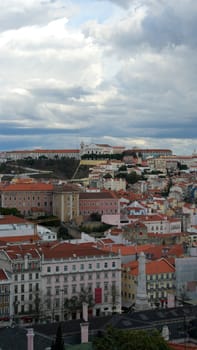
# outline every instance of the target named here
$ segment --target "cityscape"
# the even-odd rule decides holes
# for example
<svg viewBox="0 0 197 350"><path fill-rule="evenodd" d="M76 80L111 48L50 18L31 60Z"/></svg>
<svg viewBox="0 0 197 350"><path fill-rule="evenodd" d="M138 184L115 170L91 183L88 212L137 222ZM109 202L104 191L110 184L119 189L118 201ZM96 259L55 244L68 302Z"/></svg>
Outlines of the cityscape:
<svg viewBox="0 0 197 350"><path fill-rule="evenodd" d="M0 4L0 255L0 350L197 350L197 107L197 64L197 0L6 0Z"/></svg>
<svg viewBox="0 0 197 350"><path fill-rule="evenodd" d="M197 153L185 156L177 156L169 149L144 149L135 147L131 149L105 144L86 144L82 141L79 149L24 150L4 151L0 153L0 170L1 174L0 193L0 267L0 283L1 287L0 318L1 327L10 326L26 327L73 322L83 319L89 321L106 317L107 321L115 315L126 317L146 312L166 312L170 310L182 310L183 306L194 308L196 304L197 282ZM88 330L81 328L83 343L88 343ZM59 174L58 166L69 167L73 172ZM172 339L177 337L169 329ZM165 327L166 323L160 321L159 325ZM191 310L192 318L187 321L196 319Z"/></svg>

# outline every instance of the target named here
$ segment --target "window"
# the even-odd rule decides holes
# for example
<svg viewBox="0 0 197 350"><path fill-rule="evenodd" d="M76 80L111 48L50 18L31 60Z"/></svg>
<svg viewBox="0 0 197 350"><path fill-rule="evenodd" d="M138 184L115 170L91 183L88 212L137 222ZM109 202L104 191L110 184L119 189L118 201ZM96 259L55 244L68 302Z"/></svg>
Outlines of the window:
<svg viewBox="0 0 197 350"><path fill-rule="evenodd" d="M65 272L68 271L68 266L66 265L64 265L64 270Z"/></svg>
<svg viewBox="0 0 197 350"><path fill-rule="evenodd" d="M56 266L56 272L59 272L59 266Z"/></svg>
<svg viewBox="0 0 197 350"><path fill-rule="evenodd" d="M106 271L104 274L105 279L106 278L108 278L108 273Z"/></svg>
<svg viewBox="0 0 197 350"><path fill-rule="evenodd" d="M37 282L35 287L37 288L35 288L37 292L38 290L39 292L39 282L38 284Z"/></svg>
<svg viewBox="0 0 197 350"><path fill-rule="evenodd" d="M107 303L108 301L108 295L106 295L108 294L104 295L104 302Z"/></svg>
<svg viewBox="0 0 197 350"><path fill-rule="evenodd" d="M59 283L59 276L55 278L55 282L58 283Z"/></svg>
<svg viewBox="0 0 197 350"><path fill-rule="evenodd" d="M36 280L37 279L39 279L39 274L37 272L35 275Z"/></svg>
<svg viewBox="0 0 197 350"><path fill-rule="evenodd" d="M51 267L49 265L47 268L47 272L50 273L51 271Z"/></svg>
<svg viewBox="0 0 197 350"><path fill-rule="evenodd" d="M75 271L76 271L76 265L72 265L72 270Z"/></svg>
<svg viewBox="0 0 197 350"><path fill-rule="evenodd" d="M21 275L21 280L24 280L24 274Z"/></svg>
<svg viewBox="0 0 197 350"><path fill-rule="evenodd" d="M55 299L55 307L58 308L59 308L60 304L60 300L59 299Z"/></svg>
<svg viewBox="0 0 197 350"><path fill-rule="evenodd" d="M64 282L67 282L68 279L67 276L64 276Z"/></svg>
<svg viewBox="0 0 197 350"><path fill-rule="evenodd" d="M14 278L16 282L18 279L18 275L14 275L16 276Z"/></svg>
<svg viewBox="0 0 197 350"><path fill-rule="evenodd" d="M72 281L76 281L76 275L73 275L72 277Z"/></svg>
<svg viewBox="0 0 197 350"><path fill-rule="evenodd" d="M76 293L76 285L72 285L72 293Z"/></svg>
<svg viewBox="0 0 197 350"><path fill-rule="evenodd" d="M21 297L21 301L24 301L24 294L22 294Z"/></svg>
<svg viewBox="0 0 197 350"><path fill-rule="evenodd" d="M108 267L108 263L106 261L104 264L104 268L107 268Z"/></svg>
<svg viewBox="0 0 197 350"><path fill-rule="evenodd" d="M84 275L80 275L80 279L81 281L84 280Z"/></svg>
<svg viewBox="0 0 197 350"><path fill-rule="evenodd" d="M84 270L84 264L81 264L80 267L81 270Z"/></svg>
<svg viewBox="0 0 197 350"><path fill-rule="evenodd" d="M58 295L59 295L60 290L58 286L56 289L55 287L55 294Z"/></svg>
<svg viewBox="0 0 197 350"><path fill-rule="evenodd" d="M29 284L29 292L32 292L32 284ZM21 285L21 292L22 290L22 286L23 286L25 285Z"/></svg>
<svg viewBox="0 0 197 350"><path fill-rule="evenodd" d="M112 265L113 268L116 267L116 261L115 263L113 260Z"/></svg>
<svg viewBox="0 0 197 350"><path fill-rule="evenodd" d="M97 273L96 276L97 279L100 279L100 273Z"/></svg>
<svg viewBox="0 0 197 350"><path fill-rule="evenodd" d="M80 284L80 289L82 293L84 290L84 284Z"/></svg>
<svg viewBox="0 0 197 350"><path fill-rule="evenodd" d="M105 291L108 290L108 283L106 281L104 284L104 289Z"/></svg>
<svg viewBox="0 0 197 350"><path fill-rule="evenodd" d="M88 277L89 280L92 280L92 274L89 274Z"/></svg>
<svg viewBox="0 0 197 350"><path fill-rule="evenodd" d="M99 269L100 267L100 263L96 263L96 268Z"/></svg>
<svg viewBox="0 0 197 350"><path fill-rule="evenodd" d="M48 287L46 288L47 292L47 296L50 296L51 294L51 287Z"/></svg>
<svg viewBox="0 0 197 350"><path fill-rule="evenodd" d="M89 266L89 269L92 269L92 264L89 264L88 268Z"/></svg>
<svg viewBox="0 0 197 350"><path fill-rule="evenodd" d="M29 279L32 280L32 273L29 273Z"/></svg>

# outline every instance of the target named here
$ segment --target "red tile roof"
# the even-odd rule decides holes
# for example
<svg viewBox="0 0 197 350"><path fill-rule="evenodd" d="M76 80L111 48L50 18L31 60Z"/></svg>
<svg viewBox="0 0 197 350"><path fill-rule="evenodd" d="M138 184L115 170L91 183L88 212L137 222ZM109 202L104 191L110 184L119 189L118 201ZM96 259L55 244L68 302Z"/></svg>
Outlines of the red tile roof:
<svg viewBox="0 0 197 350"><path fill-rule="evenodd" d="M94 243L89 243L73 244L65 242L58 242L54 243L49 246L41 246L41 249L45 259L55 259L79 257L85 257L89 256L93 257L96 256L104 256L102 255L108 256L109 252L97 248L92 244Z"/></svg>
<svg viewBox="0 0 197 350"><path fill-rule="evenodd" d="M26 219L15 216L9 215L0 215L0 225L13 224L22 224L22 223L24 224L31 223L26 220Z"/></svg>
<svg viewBox="0 0 197 350"><path fill-rule="evenodd" d="M163 258L159 260L149 261L151 262L146 262L146 274L148 275L166 273L174 273L175 271L175 267L169 263L166 259ZM137 276L138 274L138 269L139 265L138 261L136 261L126 264L124 264L123 267L130 267L130 274L133 275Z"/></svg>
<svg viewBox="0 0 197 350"><path fill-rule="evenodd" d="M5 192L12 191L51 191L53 190L53 186L52 184L42 183L18 183L14 184L9 184L5 186L4 186L2 190Z"/></svg>

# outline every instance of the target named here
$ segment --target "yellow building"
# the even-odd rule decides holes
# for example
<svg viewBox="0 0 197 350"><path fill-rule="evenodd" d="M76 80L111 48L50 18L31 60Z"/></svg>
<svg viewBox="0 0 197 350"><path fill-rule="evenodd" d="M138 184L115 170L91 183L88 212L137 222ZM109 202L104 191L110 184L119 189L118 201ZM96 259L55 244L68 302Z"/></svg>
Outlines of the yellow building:
<svg viewBox="0 0 197 350"><path fill-rule="evenodd" d="M174 266L169 263L166 259L162 258L160 260L146 261L146 285L148 300L151 307L159 306L163 307L167 306L168 293L174 293L175 289L175 270ZM133 261L122 265L122 305L127 307L132 306L135 302L137 289L138 271L138 261Z"/></svg>
<svg viewBox="0 0 197 350"><path fill-rule="evenodd" d="M66 222L73 221L77 222L79 219L79 195L80 189L78 186L70 185L64 185L59 187L54 191L53 196L53 215L57 216L62 222Z"/></svg>

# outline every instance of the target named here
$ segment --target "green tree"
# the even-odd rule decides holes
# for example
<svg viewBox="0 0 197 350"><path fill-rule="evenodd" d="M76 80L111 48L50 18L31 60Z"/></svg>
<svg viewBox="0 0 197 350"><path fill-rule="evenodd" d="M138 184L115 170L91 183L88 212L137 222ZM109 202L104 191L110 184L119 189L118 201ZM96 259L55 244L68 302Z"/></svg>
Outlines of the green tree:
<svg viewBox="0 0 197 350"><path fill-rule="evenodd" d="M134 171L131 172L131 173L126 176L126 179L129 184L133 184L137 182L137 181L141 179L141 176L139 175Z"/></svg>
<svg viewBox="0 0 197 350"><path fill-rule="evenodd" d="M52 343L51 350L64 350L64 341L63 337L62 332L61 324L59 324L57 329L55 342Z"/></svg>
<svg viewBox="0 0 197 350"><path fill-rule="evenodd" d="M154 331L130 330L124 330L116 329L112 327L109 327L103 336L98 338L95 338L93 342L94 348L96 350L154 350L169 350L171 349L163 338L158 331L154 330Z"/></svg>

